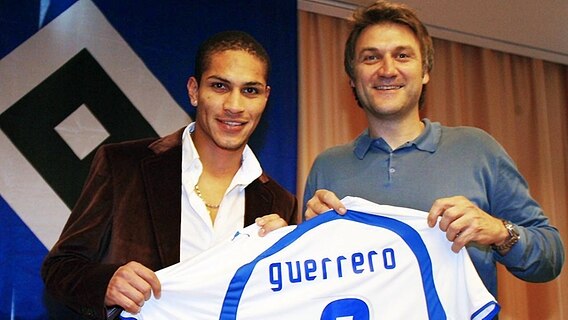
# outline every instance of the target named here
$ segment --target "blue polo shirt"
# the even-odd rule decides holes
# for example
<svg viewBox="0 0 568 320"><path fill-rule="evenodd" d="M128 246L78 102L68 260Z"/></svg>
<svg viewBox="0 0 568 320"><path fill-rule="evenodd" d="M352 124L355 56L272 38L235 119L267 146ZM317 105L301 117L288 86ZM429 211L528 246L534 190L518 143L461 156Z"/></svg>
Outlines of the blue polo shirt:
<svg viewBox="0 0 568 320"><path fill-rule="evenodd" d="M481 129L470 127L447 127L424 118L425 129L419 137L393 150L382 138L371 139L367 130L350 143L328 149L316 158L307 180L304 196L304 206L317 189L327 189L334 192L340 199L346 196L357 196L380 204L400 206L428 212L435 200L439 198L461 195L466 197L480 208L496 217L512 221L518 228L521 235L520 241L504 257L487 247L470 243L467 249L484 283L493 295L497 296L496 262L500 262L517 277L532 282L541 282L551 280L559 274L564 260L563 246L557 229L551 226L541 207L529 194L528 185L511 158L497 141Z"/></svg>

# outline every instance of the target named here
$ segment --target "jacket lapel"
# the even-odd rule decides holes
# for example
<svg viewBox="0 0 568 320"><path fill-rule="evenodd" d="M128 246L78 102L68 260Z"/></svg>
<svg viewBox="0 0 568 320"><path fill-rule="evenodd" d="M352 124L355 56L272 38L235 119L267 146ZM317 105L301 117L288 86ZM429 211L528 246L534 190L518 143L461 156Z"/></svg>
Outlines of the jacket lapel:
<svg viewBox="0 0 568 320"><path fill-rule="evenodd" d="M253 181L250 185L245 188L245 212L244 225L245 227L255 222L255 219L270 213L273 203L273 199L274 195L270 191L264 184L268 179L263 173L259 178Z"/></svg>
<svg viewBox="0 0 568 320"><path fill-rule="evenodd" d="M181 162L182 154L181 137L184 129L182 129L173 134L157 140L148 147L155 152L155 155L146 159L142 163L142 171L150 213L159 254L164 267L172 265L180 261L181 206ZM244 227L254 223L255 219L270 213L273 205L274 195L265 184L270 178L263 174L245 188L245 216Z"/></svg>
<svg viewBox="0 0 568 320"><path fill-rule="evenodd" d="M174 264L179 262L180 250L181 210L181 134L179 131L174 134L158 140L149 147L157 153L157 154L142 161L142 171L148 203L150 216L154 230L159 255L164 267ZM172 139L179 143L172 143Z"/></svg>

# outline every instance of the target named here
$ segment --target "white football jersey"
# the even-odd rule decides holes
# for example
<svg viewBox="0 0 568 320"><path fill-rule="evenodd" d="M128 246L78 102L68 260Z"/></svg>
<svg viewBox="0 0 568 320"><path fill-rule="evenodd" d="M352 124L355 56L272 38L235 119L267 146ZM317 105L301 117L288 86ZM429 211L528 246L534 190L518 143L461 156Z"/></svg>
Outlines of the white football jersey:
<svg viewBox="0 0 568 320"><path fill-rule="evenodd" d="M355 319L492 319L501 308L483 285L465 249L456 254L450 250L451 244L440 229L427 227L426 212L400 207L380 205L359 198L347 197L342 201L349 210L345 215L329 212L298 225L278 229L263 237L258 237L258 226L252 225L239 231L233 238L193 258L156 272L162 284L162 297L158 301L152 297L143 307L141 313L133 315L123 311L121 319L318 319L326 320Z"/></svg>

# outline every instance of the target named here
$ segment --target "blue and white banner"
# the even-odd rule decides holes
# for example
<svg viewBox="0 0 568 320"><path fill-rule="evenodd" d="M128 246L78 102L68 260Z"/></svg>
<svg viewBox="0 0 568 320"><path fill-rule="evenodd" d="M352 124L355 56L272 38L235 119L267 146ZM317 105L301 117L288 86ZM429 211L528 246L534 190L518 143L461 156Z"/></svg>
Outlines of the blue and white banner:
<svg viewBox="0 0 568 320"><path fill-rule="evenodd" d="M50 0L23 1L10 0L0 2L0 134L0 291L0 319L46 319L42 301L43 286L39 273L42 259L57 239L80 192L96 148L102 144L143 137L165 135L186 125L195 114L187 101L186 83L193 70L194 56L198 44L213 33L224 30L237 29L249 32L265 46L272 59L273 67L269 82L272 87L271 97L262 121L250 142L266 172L291 191L295 193L296 177L297 96L297 54L296 1L239 0L235 1L176 1Z"/></svg>

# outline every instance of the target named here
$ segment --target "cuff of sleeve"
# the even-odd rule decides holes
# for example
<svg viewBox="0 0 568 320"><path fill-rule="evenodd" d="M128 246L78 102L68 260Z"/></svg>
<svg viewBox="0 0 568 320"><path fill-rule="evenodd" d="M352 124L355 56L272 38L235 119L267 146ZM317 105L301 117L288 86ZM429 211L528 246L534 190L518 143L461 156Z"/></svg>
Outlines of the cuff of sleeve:
<svg viewBox="0 0 568 320"><path fill-rule="evenodd" d="M109 264L101 264L92 269L85 275L83 283L86 287L82 288L81 292L85 293L81 298L84 304L81 311L88 319L107 319L107 309L104 304L105 297L108 284L113 275L119 267L119 265Z"/></svg>

